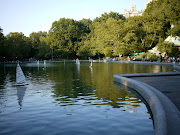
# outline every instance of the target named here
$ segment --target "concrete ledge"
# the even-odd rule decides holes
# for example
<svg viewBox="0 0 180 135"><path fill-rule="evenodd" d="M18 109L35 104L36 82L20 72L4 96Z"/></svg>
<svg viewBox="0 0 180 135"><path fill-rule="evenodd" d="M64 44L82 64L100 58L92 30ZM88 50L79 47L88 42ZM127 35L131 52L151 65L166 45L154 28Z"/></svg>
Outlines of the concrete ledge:
<svg viewBox="0 0 180 135"><path fill-rule="evenodd" d="M120 74L119 76L130 78L133 77L148 77L161 76L173 76L180 75L180 72L163 72L159 73L141 73L127 74Z"/></svg>
<svg viewBox="0 0 180 135"><path fill-rule="evenodd" d="M171 63L157 62L153 62L143 61L145 62L139 61L112 61L112 63L127 63L138 64L142 64L155 65L169 65L173 66L174 65L171 61Z"/></svg>
<svg viewBox="0 0 180 135"><path fill-rule="evenodd" d="M155 135L179 135L180 119L180 113L176 107L169 98L159 91L151 86L144 83L136 80L130 79L130 77L145 76L150 76L169 75L175 75L180 74L180 72L176 73L174 72L170 72L172 73L164 73L146 74L148 73L142 74L124 74L114 75L113 80L114 78L114 81L122 84L134 89L135 90L145 99L149 106L152 112L154 121L154 127Z"/></svg>

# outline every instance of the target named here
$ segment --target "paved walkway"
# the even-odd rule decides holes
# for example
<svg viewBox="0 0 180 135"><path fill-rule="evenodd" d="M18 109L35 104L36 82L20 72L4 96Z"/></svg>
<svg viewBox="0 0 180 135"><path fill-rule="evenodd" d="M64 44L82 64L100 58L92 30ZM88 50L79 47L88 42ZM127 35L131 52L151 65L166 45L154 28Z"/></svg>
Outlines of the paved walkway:
<svg viewBox="0 0 180 135"><path fill-rule="evenodd" d="M158 76L142 77L133 77L130 79L134 79L145 83L155 88L161 92L169 98L175 105L178 109L180 112L180 75L175 75L171 76Z"/></svg>

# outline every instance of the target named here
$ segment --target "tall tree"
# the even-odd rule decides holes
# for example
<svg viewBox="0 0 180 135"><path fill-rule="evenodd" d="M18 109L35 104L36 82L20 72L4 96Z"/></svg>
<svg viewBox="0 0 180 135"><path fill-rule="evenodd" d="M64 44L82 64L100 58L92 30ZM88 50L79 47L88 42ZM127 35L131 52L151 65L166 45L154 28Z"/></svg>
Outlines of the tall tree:
<svg viewBox="0 0 180 135"><path fill-rule="evenodd" d="M104 13L99 17L96 17L94 20L94 22L106 22L110 17L110 19L114 19L118 21L119 20L125 20L125 17L122 15L116 12L112 12L112 11L109 13L106 12Z"/></svg>
<svg viewBox="0 0 180 135"><path fill-rule="evenodd" d="M137 52L143 51L145 52L153 47L157 44L158 40L163 34L163 24L162 22L155 19L146 15L148 16L143 16L131 17L129 18L127 23L125 24L125 28L127 32L127 33L124 38L125 42L131 44L132 51L139 51Z"/></svg>
<svg viewBox="0 0 180 135"><path fill-rule="evenodd" d="M101 17L94 19L94 20L90 27L91 32L89 36L91 38L86 42L84 43L92 45L90 46L91 54L100 56L101 55L110 56L119 54L121 50L121 49L118 47L122 45L120 39L121 32L122 28L123 25L122 25L125 19L122 15L119 14L114 12L110 12L109 14L105 13L101 15Z"/></svg>
<svg viewBox="0 0 180 135"><path fill-rule="evenodd" d="M4 40L5 38L2 32L3 32L3 28L2 30L0 26L0 61L6 60L5 59L4 50L5 52L4 47Z"/></svg>
<svg viewBox="0 0 180 135"><path fill-rule="evenodd" d="M179 6L180 8L180 4L179 0L167 0L166 3L166 7L164 8L167 8L167 12L166 13L167 17L171 24L172 25L175 27L171 27L170 31L170 35L171 34L174 36L179 36L180 38L180 10Z"/></svg>
<svg viewBox="0 0 180 135"><path fill-rule="evenodd" d="M179 0L155 0L157 1L152 1L148 6L143 15L146 17L148 16L152 19L151 20L150 22L149 20L150 26L153 26L153 21L159 22L159 25L158 23L154 24L160 27L161 27L161 32L157 33L158 37L159 35L158 47L160 51L164 50L167 54L171 52L172 45L168 43L164 43L161 41L164 41L167 37L171 35L174 36L180 36L180 4Z"/></svg>
<svg viewBox="0 0 180 135"><path fill-rule="evenodd" d="M37 54L38 58L43 59L50 59L52 54L52 51L48 43L49 43L49 38L50 37L46 36L47 37L44 36L40 37L40 43L38 47L37 46L38 52L38 56Z"/></svg>
<svg viewBox="0 0 180 135"><path fill-rule="evenodd" d="M53 22L52 26L49 32L50 43L50 47L54 50L56 50L63 56L68 56L75 57L77 52L82 44L79 42L83 41L82 42L84 41L84 36L85 38L90 31L89 28L91 21L90 19L83 19L79 21L76 21L72 19L68 19L62 18L58 21Z"/></svg>
<svg viewBox="0 0 180 135"><path fill-rule="evenodd" d="M47 36L47 32L38 31L40 32L35 32L31 33L29 38L30 38L32 44L31 49L31 57L38 58L39 49L38 49L41 44L40 38L41 40L42 37L46 37Z"/></svg>
<svg viewBox="0 0 180 135"><path fill-rule="evenodd" d="M22 60L28 58L29 58L29 57L31 46L30 42L28 38L23 35L25 34L16 32L14 33L9 33L6 37L5 41L5 45L4 45L6 49L5 57L9 60Z"/></svg>
<svg viewBox="0 0 180 135"><path fill-rule="evenodd" d="M75 25L74 26L75 21L72 19L68 19L62 18L58 21L53 22L52 26L49 32L50 42L50 46L53 50L56 49L60 52L61 52L61 55L67 55L68 53L72 53L76 50L75 47L74 41L76 41L77 33Z"/></svg>

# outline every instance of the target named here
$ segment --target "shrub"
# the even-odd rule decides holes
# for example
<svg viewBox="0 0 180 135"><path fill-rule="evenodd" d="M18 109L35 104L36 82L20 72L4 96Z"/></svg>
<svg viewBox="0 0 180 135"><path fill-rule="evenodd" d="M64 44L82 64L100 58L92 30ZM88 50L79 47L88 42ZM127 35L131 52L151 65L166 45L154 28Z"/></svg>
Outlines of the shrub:
<svg viewBox="0 0 180 135"><path fill-rule="evenodd" d="M141 54L136 57L136 59L140 59L144 58L150 60L157 60L158 56L155 55L157 54L145 53L143 54Z"/></svg>

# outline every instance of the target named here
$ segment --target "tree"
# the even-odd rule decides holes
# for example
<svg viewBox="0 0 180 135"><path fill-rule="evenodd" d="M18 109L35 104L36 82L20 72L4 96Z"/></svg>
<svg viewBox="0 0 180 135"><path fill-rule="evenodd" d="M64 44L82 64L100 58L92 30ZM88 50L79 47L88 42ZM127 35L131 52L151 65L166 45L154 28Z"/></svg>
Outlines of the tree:
<svg viewBox="0 0 180 135"><path fill-rule="evenodd" d="M180 8L180 4L179 0L166 0L166 5L167 11L166 13L167 17L171 24L171 25L175 26L171 29L170 28L170 33L174 36L179 36L180 38L180 10L179 6Z"/></svg>
<svg viewBox="0 0 180 135"><path fill-rule="evenodd" d="M13 33L9 33L6 37L5 41L5 45L4 45L6 49L5 52L5 53L7 60L22 60L28 58L29 58L30 51L31 47L30 40L26 37L25 37L23 33L20 33L17 32Z"/></svg>
<svg viewBox="0 0 180 135"><path fill-rule="evenodd" d="M163 38L160 38L158 43L157 46L158 50L162 53L165 52L168 56L171 51L172 47L172 43L168 42L164 42Z"/></svg>
<svg viewBox="0 0 180 135"><path fill-rule="evenodd" d="M121 45L120 36L121 31L122 29L122 25L124 21L125 18L121 15L117 14L119 13L110 12L109 14L105 13L101 15L101 17L95 19L91 25L90 28L91 32L90 35L90 41L85 43L91 43L91 51L93 55L97 55L99 56L102 54L106 56L110 56L115 55L120 52L120 48L117 48ZM118 52L117 50L118 49Z"/></svg>
<svg viewBox="0 0 180 135"><path fill-rule="evenodd" d="M150 49L154 47L158 42L159 38L162 37L163 33L163 26L162 22L159 21L147 15L148 16L143 16L131 17L127 19L129 20L125 24L124 31L125 29L126 33L123 39L126 44L128 44L129 47L132 52L136 51L137 52L142 52L140 51L146 52Z"/></svg>
<svg viewBox="0 0 180 135"><path fill-rule="evenodd" d="M49 32L50 44L51 49L58 51L60 53L59 55L65 56L76 57L76 54L81 46L82 46L85 38L90 32L89 27L91 23L91 20L89 19L83 19L79 21L76 21L72 19L68 19L62 18L58 21L53 22L52 26Z"/></svg>
<svg viewBox="0 0 180 135"><path fill-rule="evenodd" d="M40 43L37 49L38 49L38 56L37 54L38 58L43 59L49 59L51 56L52 49L51 51L49 44L48 46L49 41L48 40L48 36L46 37L42 36L41 38L40 36Z"/></svg>
<svg viewBox="0 0 180 135"><path fill-rule="evenodd" d="M76 49L75 42L77 39L77 27L75 25L75 21L72 19L68 19L62 18L58 21L53 22L52 26L49 32L50 44L51 49L57 49L60 53L61 51L61 55L65 56L71 53L71 54L75 52Z"/></svg>
<svg viewBox="0 0 180 135"><path fill-rule="evenodd" d="M5 52L4 47L4 40L5 38L2 32L3 32L3 28L2 30L0 26L0 61L4 61L5 59L4 50Z"/></svg>
<svg viewBox="0 0 180 135"><path fill-rule="evenodd" d="M179 0L156 0L158 1L153 1L150 3L149 3L147 8L144 13L145 16L149 15L150 16L155 19L162 22L163 23L163 27L164 33L163 38L165 38L169 35L178 36L180 35L180 27L179 29L180 23L179 25L180 19L180 4ZM171 29L171 25L175 26ZM169 33L166 32L170 31L169 32Z"/></svg>
<svg viewBox="0 0 180 135"><path fill-rule="evenodd" d="M106 22L109 18L111 19L118 20L116 21L121 20L125 20L125 17L124 16L119 14L120 13L114 12L111 11L110 13L105 12L105 13L100 16L102 17L96 17L94 20L94 22Z"/></svg>
<svg viewBox="0 0 180 135"><path fill-rule="evenodd" d="M31 57L40 58L38 57L39 49L40 44L41 46L41 41L39 40L43 37L46 37L47 36L47 32L46 32L38 31L40 32L35 32L31 33L29 38L30 38L32 44L31 49Z"/></svg>
<svg viewBox="0 0 180 135"><path fill-rule="evenodd" d="M163 41L169 36L180 36L180 8L180 4L179 0L155 0L157 1L152 1L148 6L143 15L146 17L149 16L151 19L151 21L149 21L151 27L153 26L152 23L154 20L159 23L157 23L155 24L156 28L158 25L159 29L159 32L157 32L157 35L159 39L157 44L160 51L162 52L162 50L167 53L167 54L171 52L172 48L172 46L173 45ZM175 48L174 50L176 50Z"/></svg>

